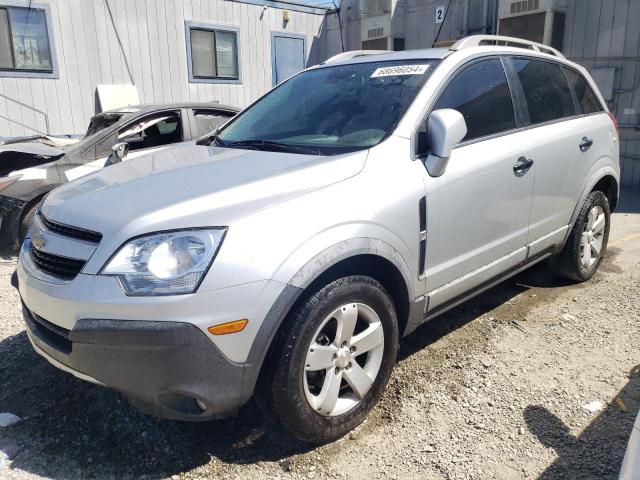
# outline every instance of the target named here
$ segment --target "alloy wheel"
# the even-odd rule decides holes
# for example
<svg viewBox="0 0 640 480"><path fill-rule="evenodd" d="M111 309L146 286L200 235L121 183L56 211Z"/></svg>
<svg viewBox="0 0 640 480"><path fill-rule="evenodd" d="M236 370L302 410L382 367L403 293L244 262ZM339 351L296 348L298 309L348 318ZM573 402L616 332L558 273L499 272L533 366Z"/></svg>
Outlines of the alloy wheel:
<svg viewBox="0 0 640 480"><path fill-rule="evenodd" d="M581 258L582 264L585 268L589 268L600 258L603 243L606 224L606 217L603 209L599 206L594 206L589 212L587 219L582 235L581 244Z"/></svg>
<svg viewBox="0 0 640 480"><path fill-rule="evenodd" d="M381 366L384 350L384 332L380 318L372 308L362 303L351 303L339 307L326 317L318 328L308 349L305 360L304 385L305 396L311 407L318 413L324 416L335 416L343 414L358 405L373 385Z"/></svg>

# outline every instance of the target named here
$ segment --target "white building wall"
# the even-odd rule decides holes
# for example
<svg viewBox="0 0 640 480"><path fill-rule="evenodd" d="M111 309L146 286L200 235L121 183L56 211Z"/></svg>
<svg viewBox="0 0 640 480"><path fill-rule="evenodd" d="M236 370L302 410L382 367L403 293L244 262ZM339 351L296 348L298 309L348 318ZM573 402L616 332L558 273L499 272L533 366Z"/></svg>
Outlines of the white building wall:
<svg viewBox="0 0 640 480"><path fill-rule="evenodd" d="M0 136L18 136L39 133L84 133L90 117L97 112L96 86L100 84L136 84L142 103L164 103L178 101L217 101L242 108L272 87L271 33L276 31L305 35L309 65L324 59L325 37L320 38L323 29L324 11L320 9L308 9L304 12L288 8L291 18L287 23L282 20L285 5L267 0L253 0L249 3L230 0L38 0L32 6L48 4L51 10L54 46L58 65L59 79L3 77L0 71ZM185 21L239 28L239 62L241 73L241 84L189 83L187 67ZM0 0L0 5L15 4L22 0Z"/></svg>

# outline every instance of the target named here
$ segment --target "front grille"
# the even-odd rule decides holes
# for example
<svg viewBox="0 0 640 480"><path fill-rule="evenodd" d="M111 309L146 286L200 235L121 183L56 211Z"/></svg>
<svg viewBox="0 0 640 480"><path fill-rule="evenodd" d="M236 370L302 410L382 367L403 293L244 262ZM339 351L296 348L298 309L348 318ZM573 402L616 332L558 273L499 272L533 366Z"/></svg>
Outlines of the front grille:
<svg viewBox="0 0 640 480"><path fill-rule="evenodd" d="M99 243L102 238L102 234L89 230L62 224L48 220L44 215L40 214L40 219L45 227L52 232L65 236L94 243Z"/></svg>
<svg viewBox="0 0 640 480"><path fill-rule="evenodd" d="M35 333L39 337L52 347L66 354L72 353L72 343L69 339L70 331L62 327L55 325L32 312L26 308L23 303L23 307L26 313L25 318L31 331Z"/></svg>
<svg viewBox="0 0 640 480"><path fill-rule="evenodd" d="M39 269L45 272L58 277L71 280L77 276L84 266L86 262L83 260L79 260L48 253L37 250L32 244L29 251L32 260Z"/></svg>

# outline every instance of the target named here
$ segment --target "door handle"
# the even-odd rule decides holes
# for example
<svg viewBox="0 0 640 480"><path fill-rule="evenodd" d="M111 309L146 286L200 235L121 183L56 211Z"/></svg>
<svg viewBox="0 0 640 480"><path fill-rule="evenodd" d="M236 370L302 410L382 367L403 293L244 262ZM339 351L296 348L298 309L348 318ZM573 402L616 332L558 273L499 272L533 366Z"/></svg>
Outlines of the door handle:
<svg viewBox="0 0 640 480"><path fill-rule="evenodd" d="M580 150L584 153L584 152L588 151L593 144L593 140L588 138L586 136L582 138L582 142L579 145Z"/></svg>
<svg viewBox="0 0 640 480"><path fill-rule="evenodd" d="M522 156L521 156L513 167L513 170L515 174L522 174L532 166L534 162L532 159L527 159L526 157Z"/></svg>

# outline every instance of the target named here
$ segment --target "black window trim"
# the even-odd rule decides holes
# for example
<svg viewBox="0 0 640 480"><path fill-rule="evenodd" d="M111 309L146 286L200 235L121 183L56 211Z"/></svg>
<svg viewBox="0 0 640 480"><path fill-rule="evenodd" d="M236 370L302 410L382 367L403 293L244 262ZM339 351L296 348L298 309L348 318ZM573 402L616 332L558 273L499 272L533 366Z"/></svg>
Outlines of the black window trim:
<svg viewBox="0 0 640 480"><path fill-rule="evenodd" d="M491 52L477 55L470 58L466 61L459 65L442 80L434 95L432 95L428 107L415 125L413 129L411 142L412 146L411 159L423 158L417 154L417 134L420 128L429 117L444 91L453 80L468 67L476 63L492 59L497 59L501 62L511 96L514 113L515 128L463 141L453 147L455 149L461 147L515 133L525 129L521 112L518 107L513 89L513 81L503 59L507 55Z"/></svg>
<svg viewBox="0 0 640 480"><path fill-rule="evenodd" d="M582 113L577 113L578 110L574 102L574 109L576 113L574 115L551 120L545 122L534 124L527 123L523 130L528 130L567 121L578 119L585 117L603 114L607 114L607 109L604 108L597 94L596 93L596 98L602 110L600 111L586 114ZM582 77L593 90L591 84L579 71L567 64L553 59L529 55L513 54L508 54L507 57L514 58L524 58L542 61L558 65L563 73L564 78L566 79L572 96L572 99L575 98L575 93L570 83L564 74L563 68L570 69ZM516 74L515 82L516 80L522 90L522 87ZM528 118L528 109L525 102L523 106L526 108L526 114Z"/></svg>
<svg viewBox="0 0 640 480"><path fill-rule="evenodd" d="M526 121L525 126L527 129L545 125L548 125L576 118L582 115L577 113L578 109L575 102L575 95L571 86L562 69L564 64L547 58L533 56L529 55L512 54L508 56L507 62L511 65L514 80L519 86L519 90L522 94L521 98L523 111L525 115ZM524 90L513 65L513 60L520 58L524 58L528 60L535 60L555 65L559 68L568 86L574 107L574 114L535 124L531 124L528 107L524 94Z"/></svg>
<svg viewBox="0 0 640 480"><path fill-rule="evenodd" d="M580 110L582 116L586 116L595 114L606 113L607 109L602 103L599 97L589 81L582 73L568 65L560 64L561 69L566 80L569 85L575 105L576 112ZM596 112L592 112L587 114L582 113L582 107L570 81L566 74L566 69L574 73L585 82L592 92L596 100L599 107L600 107L600 111Z"/></svg>
<svg viewBox="0 0 640 480"><path fill-rule="evenodd" d="M45 25L49 47L49 51L51 62L51 69L29 69L7 68L0 68L0 78L45 78L58 79L59 75L52 18L51 8L49 4L37 3L33 3L29 1L15 0L0 0L0 9L6 9L9 32L10 38L10 42L13 42L13 34L9 10L12 9L19 9L39 11L44 14ZM15 66L15 52L11 44L11 58Z"/></svg>
<svg viewBox="0 0 640 480"><path fill-rule="evenodd" d="M574 89L566 73L565 69L561 64L560 69L564 78L568 85L574 106L574 110L577 115L579 111L582 115L582 106L577 98L577 94ZM582 76L579 77L582 78Z"/></svg>
<svg viewBox="0 0 640 480"><path fill-rule="evenodd" d="M415 160L423 158L417 154L417 134L420 128L432 112L434 107L444 90L457 74L472 63L494 57L501 59L509 85L514 105L514 113L516 117L516 128L501 132L461 142L452 148L455 149L496 138L575 119L603 114L607 114L607 109L603 107L600 98L595 94L599 104L603 110L586 114L582 113L533 125L529 123L528 112L521 84L509 62L513 58L524 58L558 64L561 68L565 67L579 74L593 90L591 83L580 72L570 65L553 59L534 55L490 52L475 55L459 65L441 81L434 95L432 95L425 112L415 124L411 136L411 159ZM517 110L520 110L521 119L525 122L519 126ZM569 82L568 82L572 97L575 95Z"/></svg>

